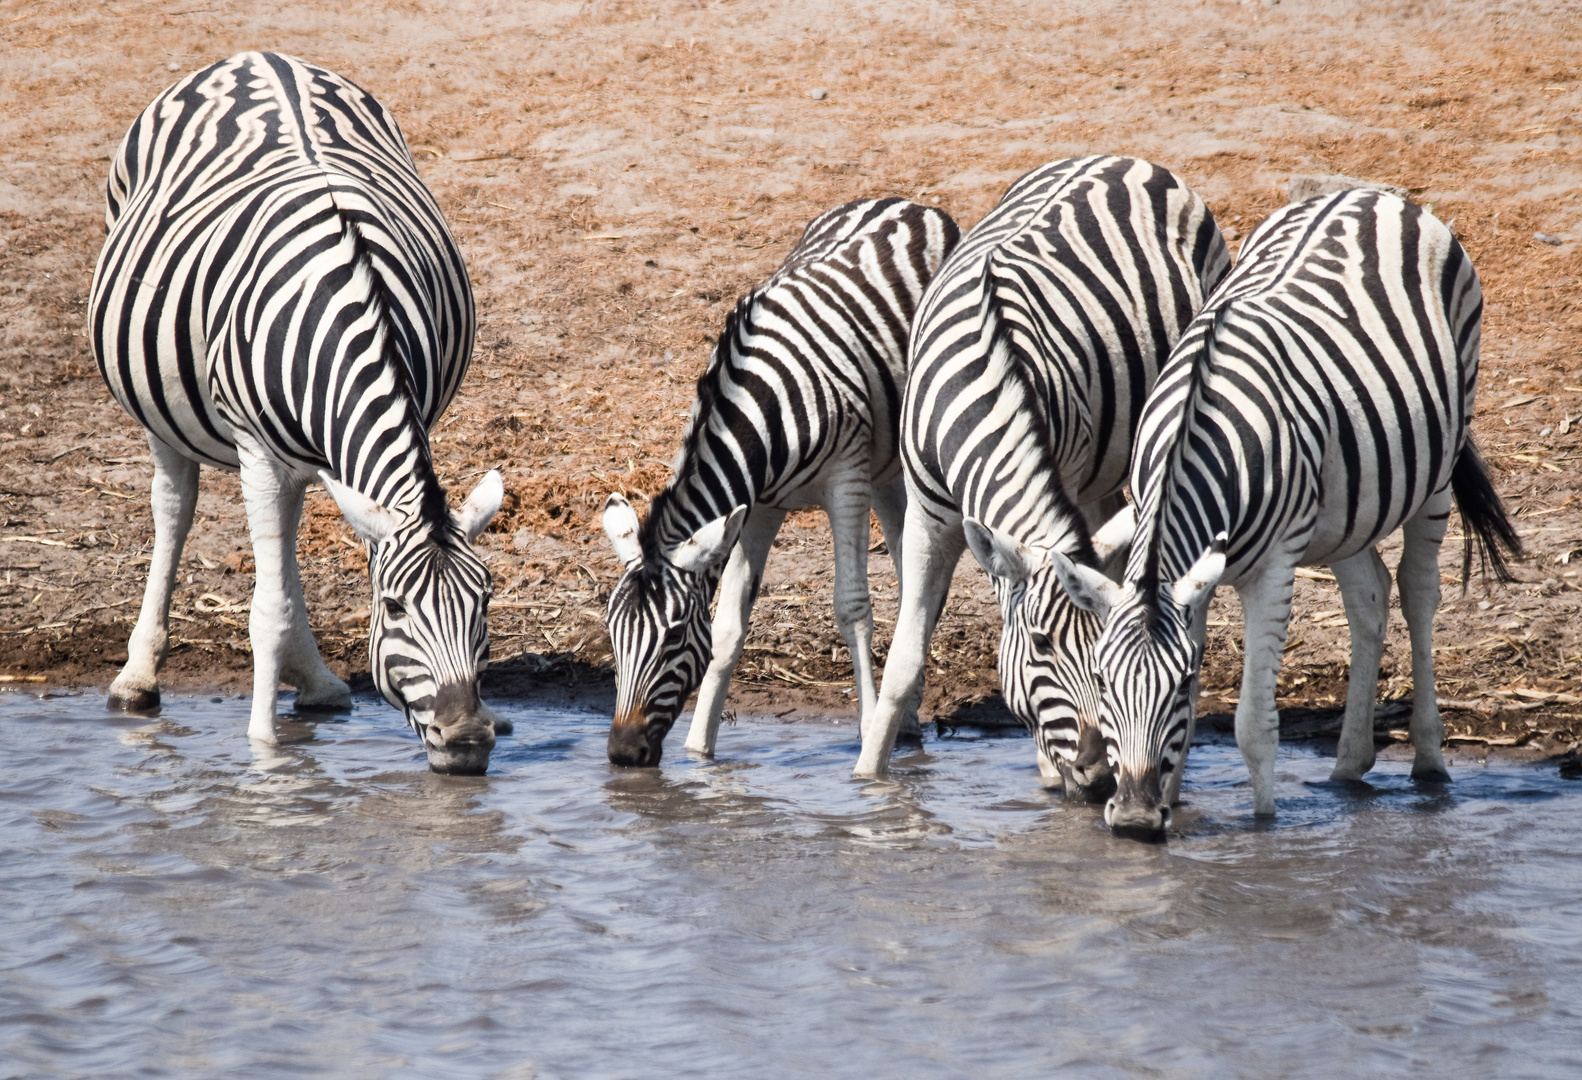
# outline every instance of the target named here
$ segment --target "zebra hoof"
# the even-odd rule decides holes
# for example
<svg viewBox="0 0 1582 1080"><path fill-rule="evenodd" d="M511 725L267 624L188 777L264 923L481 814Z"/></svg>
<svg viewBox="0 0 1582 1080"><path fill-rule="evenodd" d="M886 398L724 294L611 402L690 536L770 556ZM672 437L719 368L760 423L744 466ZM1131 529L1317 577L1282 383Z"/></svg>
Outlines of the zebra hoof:
<svg viewBox="0 0 1582 1080"><path fill-rule="evenodd" d="M496 736L507 736L514 734L514 724L511 720L497 716L493 718L493 729Z"/></svg>
<svg viewBox="0 0 1582 1080"><path fill-rule="evenodd" d="M1448 771L1441 767L1428 767L1420 770L1415 768L1412 773L1412 781L1419 783L1444 784L1452 782Z"/></svg>
<svg viewBox="0 0 1582 1080"><path fill-rule="evenodd" d="M112 686L107 699L107 706L113 710L132 713L155 712L160 707L161 697L157 686L153 688L119 688Z"/></svg>

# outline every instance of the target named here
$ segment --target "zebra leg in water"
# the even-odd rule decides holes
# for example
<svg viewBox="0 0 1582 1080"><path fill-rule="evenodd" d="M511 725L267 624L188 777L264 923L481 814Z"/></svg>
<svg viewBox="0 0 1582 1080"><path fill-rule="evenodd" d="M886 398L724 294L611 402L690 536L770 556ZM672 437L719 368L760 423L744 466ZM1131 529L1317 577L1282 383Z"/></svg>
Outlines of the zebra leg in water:
<svg viewBox="0 0 1582 1080"><path fill-rule="evenodd" d="M1329 563L1341 593L1351 639L1347 697L1332 781L1359 781L1373 766L1377 757L1373 736L1378 674L1388 622L1391 576L1376 548L1370 546L1355 555Z"/></svg>
<svg viewBox="0 0 1582 1080"><path fill-rule="evenodd" d="M897 579L897 609L901 607L900 591L902 582L904 520L907 503L904 476L899 474L887 483L874 486L872 494L872 509L879 522ZM897 738L920 739L921 729L915 704L904 713Z"/></svg>
<svg viewBox="0 0 1582 1080"><path fill-rule="evenodd" d="M1448 520L1452 498L1449 488L1435 495L1403 527L1403 551L1397 570L1401 607L1408 626L1412 651L1413 709L1408 728L1414 748L1413 779L1446 782L1450 780L1441 752L1444 730L1437 703L1437 693L1432 645L1433 623L1441 597L1439 555Z"/></svg>
<svg viewBox="0 0 1582 1080"><path fill-rule="evenodd" d="M849 649L859 701L859 732L873 714L877 697L872 658L873 612L868 576L868 551L870 543L870 512L873 499L873 489L866 467L857 475L847 475L836 479L826 490L824 502L832 533L834 560L834 613L837 626Z"/></svg>
<svg viewBox="0 0 1582 1080"><path fill-rule="evenodd" d="M1244 666L1234 724L1237 745L1247 763L1253 787L1255 815L1274 816L1274 768L1279 739L1279 724L1276 697L1277 679L1287 636L1295 578L1296 557L1278 558L1283 552L1274 552L1254 579L1237 589L1243 609L1244 629L1243 642Z"/></svg>
<svg viewBox="0 0 1582 1080"><path fill-rule="evenodd" d="M853 774L859 777L881 776L907 713L915 714L920 701L930 640L947 598L953 573L967 544L960 517L946 524L931 518L916 501L909 498L904 529L906 540L901 576L901 594L895 634L890 647L876 709L862 731L862 748Z"/></svg>
<svg viewBox="0 0 1582 1080"><path fill-rule="evenodd" d="M685 744L685 749L712 757L731 679L744 647L750 615L758 594L769 550L786 516L786 510L758 505L750 510L722 576L716 612L711 629L712 657L698 692L692 723Z"/></svg>
<svg viewBox="0 0 1582 1080"><path fill-rule="evenodd" d="M310 707L344 707L350 704L349 688L322 663L308 623L295 548L306 482L290 474L248 433L237 431L236 436L243 493L255 561L255 587L249 618L249 635L254 659L254 691L248 737L272 745L276 740L274 717L281 678L299 687L299 704Z"/></svg>
<svg viewBox="0 0 1582 1080"><path fill-rule="evenodd" d="M158 673L169 651L169 610L180 557L193 520L199 484L199 464L174 449L150 432L146 433L154 470L151 488L151 509L156 532L142 607L128 643L128 660L109 689L109 704L115 708L136 711L152 709L160 704Z"/></svg>

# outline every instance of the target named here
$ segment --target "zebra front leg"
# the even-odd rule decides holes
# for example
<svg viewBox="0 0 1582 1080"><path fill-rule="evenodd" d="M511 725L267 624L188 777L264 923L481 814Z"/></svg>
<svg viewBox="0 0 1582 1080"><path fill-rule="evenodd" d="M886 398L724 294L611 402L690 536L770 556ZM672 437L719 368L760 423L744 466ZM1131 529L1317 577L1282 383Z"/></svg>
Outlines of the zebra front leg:
<svg viewBox="0 0 1582 1080"><path fill-rule="evenodd" d="M713 654L699 690L693 718L685 744L686 749L711 757L715 754L717 736L731 678L744 648L751 612L757 597L768 553L786 515L784 510L755 505L749 514L722 576L718 602L711 632Z"/></svg>
<svg viewBox="0 0 1582 1080"><path fill-rule="evenodd" d="M298 689L294 707L314 709L348 709L352 703L349 687L324 664L311 628L302 587L296 544L306 487L293 483L282 489L281 534L289 541L283 545L283 579L290 616L290 628L282 657L281 678Z"/></svg>
<svg viewBox="0 0 1582 1080"><path fill-rule="evenodd" d="M1244 612L1244 669L1235 716L1235 737L1249 770L1254 796L1254 813L1259 816L1274 816L1274 769L1279 740L1279 721L1276 700L1277 680L1289 623L1295 564L1282 561L1276 565L1267 565L1255 579L1237 589Z"/></svg>
<svg viewBox="0 0 1582 1080"><path fill-rule="evenodd" d="M156 532L142 606L128 642L128 659L109 689L108 703L111 708L133 711L151 710L160 704L158 673L169 651L168 615L180 558L193 518L198 491L199 465L149 432L147 438L154 470L150 502Z"/></svg>
<svg viewBox="0 0 1582 1080"><path fill-rule="evenodd" d="M889 652L874 714L862 732L862 748L853 774L860 777L879 777L885 772L903 719L908 710L915 712L920 701L931 637L948 595L953 572L967 544L959 517L946 524L933 519L912 499L906 510L905 533L907 540L901 575L901 598L895 634Z"/></svg>
<svg viewBox="0 0 1582 1080"><path fill-rule="evenodd" d="M294 615L287 563L294 560L295 532L286 530L297 520L292 507L300 507L305 482L289 474L253 436L238 431L237 439L242 489L256 565L254 593L249 618L249 635L253 653L254 683L248 737L263 743L276 743L275 716L280 681L292 643Z"/></svg>
<svg viewBox="0 0 1582 1080"><path fill-rule="evenodd" d="M1373 735L1378 676L1389 612L1390 575L1376 549L1370 546L1352 557L1329 564L1341 592L1351 638L1347 700L1331 780L1358 781L1372 768L1377 758Z"/></svg>
<svg viewBox="0 0 1582 1080"><path fill-rule="evenodd" d="M1447 782L1450 778L1442 757L1443 725L1437 705L1437 694L1432 645L1433 622L1441 596L1438 556L1450 511L1451 494L1448 489L1433 496L1403 528L1403 552L1397 571L1402 611L1408 626L1412 648L1413 708L1409 730L1414 749L1413 777L1418 780Z"/></svg>
<svg viewBox="0 0 1582 1080"><path fill-rule="evenodd" d="M896 575L898 587L897 606L899 611L903 561L904 521L907 503L904 477L899 474L889 482L874 486L872 494L872 509L879 522ZM898 738L921 739L921 730L915 704L903 716Z"/></svg>

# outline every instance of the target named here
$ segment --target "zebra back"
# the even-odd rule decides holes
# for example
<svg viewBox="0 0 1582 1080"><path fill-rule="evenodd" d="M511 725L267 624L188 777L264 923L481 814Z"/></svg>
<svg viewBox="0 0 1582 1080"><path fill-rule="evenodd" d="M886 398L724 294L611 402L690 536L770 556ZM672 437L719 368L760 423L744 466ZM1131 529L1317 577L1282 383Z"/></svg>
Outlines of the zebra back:
<svg viewBox="0 0 1582 1080"><path fill-rule="evenodd" d="M897 473L897 428L911 322L928 283L960 237L959 229L945 212L898 198L853 201L811 221L780 269L740 300L728 317L698 387L671 480L654 498L640 529L623 500L606 505L607 532L618 513L631 516L627 569L610 597L608 620L618 677L617 723L645 723L654 754L689 694L698 686L712 653L708 606L736 533L724 527L738 507L814 505L819 483L839 468L862 468L879 484ZM706 535L712 557L678 560L677 551Z"/></svg>

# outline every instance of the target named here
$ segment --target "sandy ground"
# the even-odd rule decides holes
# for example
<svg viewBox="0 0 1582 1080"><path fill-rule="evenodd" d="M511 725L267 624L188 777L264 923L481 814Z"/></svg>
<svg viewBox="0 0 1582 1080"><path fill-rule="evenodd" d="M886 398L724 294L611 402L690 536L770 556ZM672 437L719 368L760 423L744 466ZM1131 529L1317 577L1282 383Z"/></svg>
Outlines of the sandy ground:
<svg viewBox="0 0 1582 1080"><path fill-rule="evenodd" d="M147 452L137 425L108 399L83 336L86 292L102 236L102 187L109 159L130 120L177 74L246 47L288 51L339 70L371 90L397 117L466 254L482 328L469 380L432 440L440 471L459 492L492 465L506 473L507 505L482 543L498 582L493 633L497 693L538 686L603 701L612 687L602 605L619 569L598 528L598 508L611 489L639 497L662 485L713 336L736 297L771 272L813 215L853 197L894 193L936 202L970 227L1021 172L1058 157L1102 151L1142 155L1178 171L1202 194L1234 243L1280 203L1291 175L1340 173L1398 184L1453 226L1480 269L1487 299L1478 437L1530 552L1516 586L1461 589L1458 545L1447 545L1438 638L1442 695L1452 738L1554 752L1582 734L1578 464L1582 435L1582 157L1582 18L1568 2L1013 3L933 2L611 2L316 5L3 0L0 24L0 679L105 686L123 659L151 543ZM744 711L851 708L850 669L829 611L831 560L823 516L802 512L790 521L775 552L734 697ZM246 689L250 561L235 477L208 471L175 607L178 635L166 685ZM936 639L927 706L940 718L996 717L998 613L985 577L968 558ZM309 600L327 658L353 677L365 667L365 558L322 491L311 496L301 547ZM1303 578L1280 691L1292 732L1332 728L1344 688L1347 637L1333 583ZM1215 601L1204 710L1229 708L1239 673L1235 598ZM1390 699L1410 695L1405 625L1394 620L1380 688ZM881 657L895 607L892 567L875 556ZM1387 701L1380 729L1404 723Z"/></svg>

